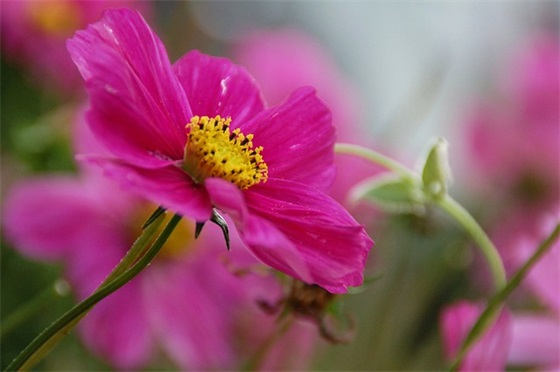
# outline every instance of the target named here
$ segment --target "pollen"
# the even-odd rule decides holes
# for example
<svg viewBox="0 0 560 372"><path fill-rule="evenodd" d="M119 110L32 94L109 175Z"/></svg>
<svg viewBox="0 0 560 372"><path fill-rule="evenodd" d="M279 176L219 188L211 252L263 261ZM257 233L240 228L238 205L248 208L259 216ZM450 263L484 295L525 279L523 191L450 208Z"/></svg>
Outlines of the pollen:
<svg viewBox="0 0 560 372"><path fill-rule="evenodd" d="M194 116L186 126L188 136L184 158L184 168L196 182L203 182L205 178L218 177L234 183L241 189L246 189L256 184L267 181L268 176L268 167L262 156L263 146L253 147L253 134L243 134L239 128L232 130L230 128L231 118L222 118L218 116L213 118Z"/></svg>

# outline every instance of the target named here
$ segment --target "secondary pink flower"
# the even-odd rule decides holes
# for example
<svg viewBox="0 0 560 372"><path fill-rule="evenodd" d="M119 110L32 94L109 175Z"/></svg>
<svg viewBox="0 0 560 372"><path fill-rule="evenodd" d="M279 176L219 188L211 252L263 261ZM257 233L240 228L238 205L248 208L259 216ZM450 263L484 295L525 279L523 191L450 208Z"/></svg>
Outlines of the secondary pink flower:
<svg viewBox="0 0 560 372"><path fill-rule="evenodd" d="M485 333L471 348L467 353L460 366L460 370L467 371L504 370L506 365L507 357L511 341L511 318L508 310L503 310L495 324L489 329ZM444 350L446 358L451 361L455 358L465 338L483 310L481 306L465 301L461 301L446 308L442 314L440 321L440 326L442 333Z"/></svg>
<svg viewBox="0 0 560 372"><path fill-rule="evenodd" d="M257 299L277 300L281 295L278 283L264 276L235 276L222 263L221 254L225 253L221 232L213 226L196 241L193 236L194 223L182 222L156 259L142 274L97 305L80 324L80 334L89 349L119 369L136 369L150 362L159 348L183 369L234 369L253 356L263 342L275 332L275 319L264 314L256 304ZM20 252L33 259L63 263L68 280L81 300L89 295L120 260L140 232L139 227L151 211L146 202L120 190L110 180L100 176L95 169L82 169L81 176L50 176L24 181L14 187L5 202L3 227L7 238ZM265 360L273 368L285 368L291 365L287 353L298 362L297 367L304 368L316 338L314 331L296 323L289 335L272 348L272 355ZM233 252L227 254L233 265L248 265L256 263L244 250L239 250L239 238L232 232ZM96 147L87 134L80 130L79 146Z"/></svg>
<svg viewBox="0 0 560 372"><path fill-rule="evenodd" d="M480 188L474 196L490 220L486 226L501 254L508 271L512 270L514 261L514 248L518 243L518 235L531 235L537 232L540 212L560 201L560 170L558 159L560 144L560 79L558 67L560 63L560 44L557 35L540 35L524 46L504 71L507 71L506 80L501 80L495 90L501 93L498 102L481 102L467 123L466 132L468 147L467 159L471 168L464 181Z"/></svg>
<svg viewBox="0 0 560 372"><path fill-rule="evenodd" d="M560 146L560 72L558 68L560 61L560 43L556 36L543 35L532 41L512 63L506 82L502 84L507 89L497 89L505 92L500 99L500 103L488 102L480 103L468 122L469 156L475 176L481 177L479 182L495 188L499 188L502 195L510 198L504 201L507 205L515 203L527 212L527 208L538 209L542 206L560 200L559 188L560 170L558 166L558 150Z"/></svg>
<svg viewBox="0 0 560 372"><path fill-rule="evenodd" d="M325 194L335 175L333 160L334 133L328 108L318 99L311 88L299 88L280 105L265 109L258 88L247 71L226 59L208 56L195 51L187 53L172 66L161 42L137 12L124 9L106 12L102 20L77 33L68 43L68 49L86 82L91 104L88 119L93 132L115 157L89 156L90 160L103 167L108 175L120 180L125 187L161 205L198 221L207 221L214 206L230 215L249 250L264 263L308 283L317 284L334 293L345 293L347 286L361 285L366 257L373 243L364 230L340 205Z"/></svg>
<svg viewBox="0 0 560 372"><path fill-rule="evenodd" d="M52 91L53 86L68 91L80 86L80 77L67 53L65 46L66 41L74 32L99 18L104 10L112 7L133 6L142 11L145 16L149 16L151 12L151 5L148 1L112 0L81 1L76 0L27 0L23 1L3 1L0 16L1 36L3 57L13 62L24 64L31 72L35 81L39 81Z"/></svg>

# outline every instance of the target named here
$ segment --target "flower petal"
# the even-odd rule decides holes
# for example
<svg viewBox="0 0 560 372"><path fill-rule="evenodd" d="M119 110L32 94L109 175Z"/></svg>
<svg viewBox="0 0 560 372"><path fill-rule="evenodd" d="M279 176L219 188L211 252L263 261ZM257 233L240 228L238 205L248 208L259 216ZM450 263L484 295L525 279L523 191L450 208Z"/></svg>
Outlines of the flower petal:
<svg viewBox="0 0 560 372"><path fill-rule="evenodd" d="M524 366L534 366L547 369L556 366L560 366L560 320L557 315L548 316L531 314L516 314L513 318L513 337L508 359L512 364Z"/></svg>
<svg viewBox="0 0 560 372"><path fill-rule="evenodd" d="M94 193L86 187L85 183L74 177L54 177L30 180L15 186L5 201L4 210L4 230L8 239L22 253L35 259L55 260L68 257L76 247L81 246L85 237L91 236L110 235L114 230L110 222L103 218L105 214L98 203Z"/></svg>
<svg viewBox="0 0 560 372"><path fill-rule="evenodd" d="M117 156L146 167L155 162L157 167L159 158L181 159L186 138L183 128L192 115L185 95L172 69L164 46L152 31L138 12L128 9L106 11L101 21L89 26L85 31L78 31L74 37L68 41L68 48L73 59L85 80L90 97L91 109L88 115L88 119L96 136Z"/></svg>
<svg viewBox="0 0 560 372"><path fill-rule="evenodd" d="M304 258L294 245L281 231L268 221L256 215L248 213L243 194L235 185L218 178L205 179L205 185L213 204L228 214L234 221L239 231L240 236L252 254L258 259L269 266L301 280L308 282L312 280L309 269L305 263Z"/></svg>
<svg viewBox="0 0 560 372"><path fill-rule="evenodd" d="M186 54L172 66L187 96L194 115L213 117L217 115L224 117L231 117L233 122L244 122L260 112L264 109L259 89L254 80L243 67L234 64L229 60L225 58L214 57L203 54L198 51L192 51Z"/></svg>
<svg viewBox="0 0 560 372"><path fill-rule="evenodd" d="M233 302L230 290L232 286L233 276L225 271L214 254L210 255L197 250L186 260L179 260L161 263L147 276L146 294L150 307L150 322L165 350L181 368L192 370L225 369L233 368L235 354L231 339L233 328L232 320L237 304ZM199 246L194 249L204 249L213 247ZM226 279L223 274L229 274Z"/></svg>
<svg viewBox="0 0 560 372"><path fill-rule="evenodd" d="M325 191L332 185L335 176L334 159L334 149L335 131L332 125L330 111L316 95L314 89L307 87L297 90L281 104L264 111L253 119L241 125L241 129L245 134L254 133L254 146L263 146L263 157L268 166L270 178L279 178L302 183ZM232 126L238 125L232 121Z"/></svg>
<svg viewBox="0 0 560 372"><path fill-rule="evenodd" d="M348 286L360 286L363 282L363 273L367 257L373 243L363 226L359 225L341 205L325 194L317 190L298 183L283 180L269 179L266 184L253 187L245 194L249 211L275 226L296 248L304 258L312 276L310 283L317 284L333 293L345 293Z"/></svg>
<svg viewBox="0 0 560 372"><path fill-rule="evenodd" d="M207 193L203 187L194 183L191 177L181 169L174 165L170 164L157 168L145 168L122 162L114 159L97 156L81 156L80 159L94 163L102 167L107 175L119 181L122 187L177 213L201 221L207 220L211 214L211 204Z"/></svg>
<svg viewBox="0 0 560 372"><path fill-rule="evenodd" d="M124 256L132 244L130 225L131 215L125 216L117 216L109 214L109 209L106 209L106 215L98 217L112 225L114 232L108 229L101 231L94 235L92 234L83 236L79 245L76 245L64 260L65 268L65 276L71 285L77 297L81 300L92 294L120 261ZM80 219L76 215L75 220Z"/></svg>
<svg viewBox="0 0 560 372"><path fill-rule="evenodd" d="M136 369L144 365L150 360L153 349L153 336L147 320L149 306L143 297L143 283L142 278L138 278L128 283L118 291L97 304L93 310L87 315L80 325L80 332L83 339L88 348L98 355L106 359L119 369L127 370Z"/></svg>

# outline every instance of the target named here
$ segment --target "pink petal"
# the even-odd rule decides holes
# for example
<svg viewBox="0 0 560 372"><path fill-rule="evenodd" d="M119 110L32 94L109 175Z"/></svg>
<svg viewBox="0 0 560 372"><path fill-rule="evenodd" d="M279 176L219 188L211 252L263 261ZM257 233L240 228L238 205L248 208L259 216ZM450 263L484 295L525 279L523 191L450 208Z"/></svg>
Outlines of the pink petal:
<svg viewBox="0 0 560 372"><path fill-rule="evenodd" d="M511 341L511 316L507 310L503 310L495 324L474 344L468 352L459 369L463 371L478 370L504 370ZM466 301L461 301L447 308L443 313L440 322L442 330L446 357L450 360L454 358L468 333L482 311L482 307Z"/></svg>
<svg viewBox="0 0 560 372"><path fill-rule="evenodd" d="M85 80L90 96L91 109L88 118L94 133L115 155L142 166L159 165L159 158L181 159L185 142L184 126L192 115L185 95L173 71L163 44L151 30L138 12L127 9L107 11L101 21L89 26L86 30L77 32L75 36L68 41L68 48L73 59Z"/></svg>
<svg viewBox="0 0 560 372"><path fill-rule="evenodd" d="M523 366L529 366L550 367L560 365L560 320L558 316L528 315L515 315L513 319L513 340L508 359L511 364Z"/></svg>
<svg viewBox="0 0 560 372"><path fill-rule="evenodd" d="M132 244L135 237L131 236L131 232L129 226L130 220L119 220L115 221L106 216L108 220L115 223L115 232L108 231L101 231L95 235L84 236L82 241L68 256L65 261L65 273L68 280L79 299L84 299L96 290L103 281L111 272L124 256Z"/></svg>
<svg viewBox="0 0 560 372"><path fill-rule="evenodd" d="M119 181L122 187L155 203L182 215L200 221L206 221L210 216L212 207L206 190L200 185L195 184L188 174L173 164L158 168L148 169L121 162L115 159L90 156L82 156L83 160L94 163L102 167L107 175Z"/></svg>
<svg viewBox="0 0 560 372"><path fill-rule="evenodd" d="M145 292L150 304L150 322L165 350L169 355L181 368L190 370L229 369L234 366L235 346L231 342L231 334L233 330L232 316L236 311L236 303L232 302L230 288L234 277L222 268L217 257L202 251L193 251L188 260L177 260L159 264L156 270L150 272L146 282ZM204 249L212 247L199 246L192 249Z"/></svg>
<svg viewBox="0 0 560 372"><path fill-rule="evenodd" d="M268 166L270 178L279 178L298 182L324 190L331 186L335 178L334 157L334 128L331 122L331 115L329 110L317 96L312 88L302 88L297 90L280 105L266 110L248 122L241 124L241 129L245 134L254 133L254 146L263 146L263 157Z"/></svg>
<svg viewBox="0 0 560 372"><path fill-rule="evenodd" d="M209 56L196 51L191 51L185 55L172 66L187 96L194 115L213 117L217 115L224 117L231 117L234 123L241 123L251 118L263 110L263 105L260 92L254 80L243 67L235 65L229 59Z"/></svg>
<svg viewBox="0 0 560 372"><path fill-rule="evenodd" d="M214 205L228 213L235 221L243 240L253 254L264 263L287 274L311 284L317 284L334 293L345 293L348 286L360 286L363 281L363 272L368 252L373 243L366 233L340 205L326 195L300 184L281 180L269 180L263 188L255 186L243 194L235 185L220 179L207 179L205 184Z"/></svg>
<svg viewBox="0 0 560 372"><path fill-rule="evenodd" d="M363 282L363 273L367 257L373 243L365 231L342 206L325 194L301 184L284 180L271 179L265 184L256 186L246 192L246 200L250 211L277 228L296 248L304 258L313 278L311 283L317 284L334 293L345 293L348 286L360 286Z"/></svg>
<svg viewBox="0 0 560 372"><path fill-rule="evenodd" d="M8 239L22 253L36 259L54 260L67 257L90 236L112 234L115 230L105 217L104 206L98 205L95 195L86 186L83 182L71 177L51 177L24 182L14 187L5 201L4 210L4 230Z"/></svg>
<svg viewBox="0 0 560 372"><path fill-rule="evenodd" d="M248 213L243 193L234 185L219 178L205 179L205 185L210 195L213 204L225 212L234 220L243 241L247 246L250 252L258 259L269 266L301 280L309 282L312 280L309 269L304 261L304 258L291 241L270 222L256 215Z"/></svg>
<svg viewBox="0 0 560 372"><path fill-rule="evenodd" d="M80 324L80 332L83 339L88 348L98 355L109 361L113 365L120 369L137 369L145 364L151 359L153 347L153 340L148 321L148 310L150 306L143 297L142 278L136 278L114 293L98 303Z"/></svg>

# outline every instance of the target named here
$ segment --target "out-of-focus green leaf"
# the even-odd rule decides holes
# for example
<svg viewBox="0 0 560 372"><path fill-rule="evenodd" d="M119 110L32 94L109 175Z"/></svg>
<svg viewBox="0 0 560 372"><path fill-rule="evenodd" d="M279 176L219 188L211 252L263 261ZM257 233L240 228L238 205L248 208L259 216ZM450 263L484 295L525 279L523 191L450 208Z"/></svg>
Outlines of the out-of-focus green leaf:
<svg viewBox="0 0 560 372"><path fill-rule="evenodd" d="M420 214L424 212L424 199L420 183L414 180L391 174L392 175L380 176L366 180L360 183L353 188L350 194L350 201L355 202L362 200L373 203L381 208L391 212L406 213L415 213Z"/></svg>

